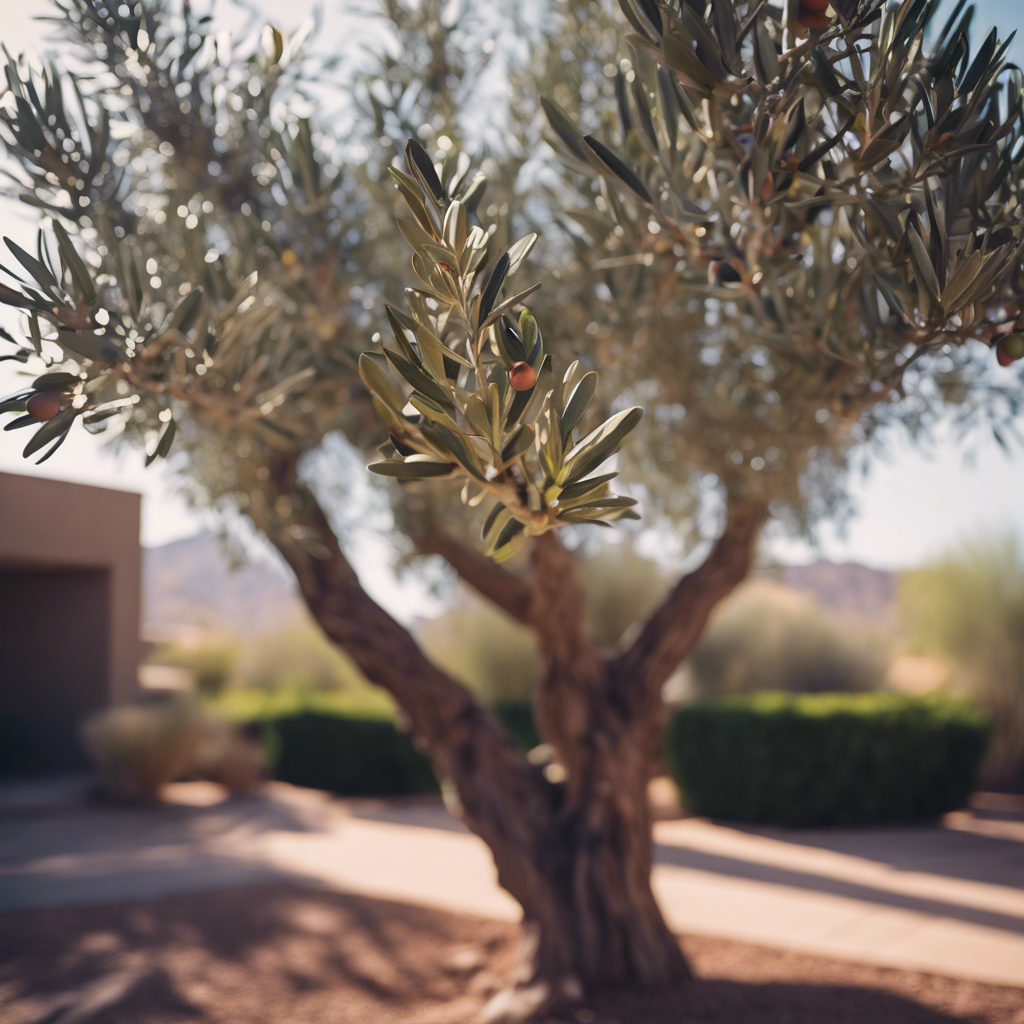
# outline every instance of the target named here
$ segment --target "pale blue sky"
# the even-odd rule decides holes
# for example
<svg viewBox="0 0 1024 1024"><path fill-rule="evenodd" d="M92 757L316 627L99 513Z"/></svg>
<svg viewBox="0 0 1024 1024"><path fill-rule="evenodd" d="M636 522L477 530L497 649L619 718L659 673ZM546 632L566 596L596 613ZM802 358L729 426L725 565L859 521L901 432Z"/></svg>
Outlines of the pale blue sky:
<svg viewBox="0 0 1024 1024"><path fill-rule="evenodd" d="M977 458L973 466L965 462L966 449L951 442L936 444L929 456L916 451L906 442L894 441L886 462L877 462L868 478L853 482L852 492L858 511L843 538L826 524L820 531L820 553L835 560L853 560L884 568L914 565L970 532L1011 528L1024 536L1024 452L1008 458L990 438L975 437L972 444ZM0 435L0 470L69 479L140 491L145 494L143 540L155 545L194 532L202 523L176 496L165 471L156 466L145 471L138 453L113 460L93 438L77 430L53 460L38 468L20 459L21 436ZM4 16L0 38L13 52L38 43L41 28L30 19L46 10L45 0L0 0ZM1024 11L1019 0L980 0L975 23L979 34L998 22L1003 34L1024 23ZM291 0L286 6L272 0L262 0L261 6L278 18L287 9L284 27L298 24L313 7L311 0ZM804 543L773 541L773 551L788 560L805 561L815 555ZM6 207L0 209L0 233L20 237L29 233L29 223L19 223ZM12 391L10 363L0 364L0 392ZM1024 38L1014 42L1015 58L1024 65ZM328 33L339 20L336 13L325 16ZM1020 369L1000 371L1020 378Z"/></svg>

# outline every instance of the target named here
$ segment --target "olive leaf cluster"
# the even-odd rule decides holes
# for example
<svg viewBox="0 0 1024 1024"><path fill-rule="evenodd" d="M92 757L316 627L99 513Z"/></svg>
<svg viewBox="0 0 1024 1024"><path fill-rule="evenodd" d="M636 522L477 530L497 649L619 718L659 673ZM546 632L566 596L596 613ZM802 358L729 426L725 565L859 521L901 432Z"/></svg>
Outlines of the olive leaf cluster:
<svg viewBox="0 0 1024 1024"><path fill-rule="evenodd" d="M360 371L391 438L382 450L385 460L369 465L373 472L407 481L449 476L463 481L462 500L472 506L493 498L482 532L490 553L499 561L512 555L526 538L565 525L636 518L633 499L612 494L609 485L616 472L592 475L616 451L644 413L638 406L619 411L578 441L575 433L597 390L598 374L574 361L562 374L556 374L536 320L525 306L516 320L511 314L539 285L503 296L503 289L530 252L538 236L532 232L495 257L492 230L483 228L475 214L485 180L479 175L469 180L469 162L447 159L439 174L427 152L413 139L406 148L409 174L392 167L392 174L412 216L398 216L399 228L413 250L412 265L418 284L405 290L409 313L386 307L396 346L360 356Z"/></svg>
<svg viewBox="0 0 1024 1024"><path fill-rule="evenodd" d="M46 369L0 404L0 412L16 413L5 430L35 428L24 452L51 457L77 422L96 433L116 421L147 447L149 461L169 455L181 420L195 437L217 438L236 476L247 465L255 475L273 451L306 451L332 429L363 429L372 415L356 373L357 329L369 323L360 284L367 202L355 194L352 174L317 142L309 118L292 113L290 75L303 74L306 27L289 40L270 26L253 42L230 45L186 5L176 15L160 5L121 4L100 18L87 0L67 0L66 23L91 71L88 91L72 73L9 59L6 70L9 93L0 116L0 131L12 156L21 199L49 215L32 254L8 240L0 301L28 314L28 339L5 358ZM30 404L38 393L53 396L58 405Z"/></svg>
<svg viewBox="0 0 1024 1024"><path fill-rule="evenodd" d="M972 55L967 39L973 9L961 2L931 44L925 40L938 0L835 0L823 28L806 29L797 0L782 5L726 0L619 0L631 27L635 67L617 76L617 95L623 147L618 153L593 135L582 133L553 99L543 103L566 162L602 182L602 207L632 246L612 259L671 269L677 290L697 297L747 342L768 346L794 371L819 382L823 367L842 416L854 417L899 385L908 368L925 354L976 339L992 346L1018 329L1022 286L1024 126L1021 73L1005 59L1006 47L993 32Z"/></svg>

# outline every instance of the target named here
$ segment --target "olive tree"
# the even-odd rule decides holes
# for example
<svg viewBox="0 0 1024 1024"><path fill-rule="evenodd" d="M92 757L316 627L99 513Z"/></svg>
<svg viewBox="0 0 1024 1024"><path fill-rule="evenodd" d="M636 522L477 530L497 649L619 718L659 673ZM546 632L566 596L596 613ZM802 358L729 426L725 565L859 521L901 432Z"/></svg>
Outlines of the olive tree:
<svg viewBox="0 0 1024 1024"><path fill-rule="evenodd" d="M497 1004L495 1013L528 1012L603 986L673 984L689 970L651 891L652 840L646 788L658 762L665 682L698 641L712 610L748 573L757 536L772 510L800 508L809 479L840 465L852 442L888 417L924 422L944 400L1006 420L1016 413L1017 390L974 377L970 344L995 345L1003 363L1018 355L1022 252L1020 79L993 35L971 56L965 12L928 42L933 1L839 0L834 3L621 0L633 49L613 87L623 119L619 154L549 98L543 107L568 162L588 176L545 301L521 269L537 236L511 230L503 209L480 203L486 182L436 127L455 118L442 37L427 35L425 86L443 95L441 114L407 146L382 192L369 146L355 165L327 152L327 137L275 99L306 73L299 45L268 28L257 51L235 52L190 11L68 0L59 5L81 54L101 70L88 91L69 72L10 63L3 132L20 168L21 197L48 216L34 255L9 242L14 284L0 286L0 300L27 312L26 336L13 358L46 371L0 405L13 429L32 429L25 453L49 457L78 422L91 431L115 420L156 459L180 445L192 473L216 450L210 494L228 494L288 562L312 616L370 679L390 693L456 799L459 815L490 846L501 883L523 906L524 960L519 1000ZM519 755L488 710L426 657L409 633L362 589L308 458L334 436L371 455L370 471L410 497L404 521L421 550L440 554L466 582L536 635L544 666L535 697L538 726L554 757L544 766ZM611 489L619 470L652 512L673 508L680 484L711 479L723 500L723 524L702 564L678 580L640 629L614 650L600 649L589 628L576 557L562 538L638 516L635 498ZM417 81L395 64L365 99L381 135L408 123ZM530 198L571 205L572 189L544 180ZM567 271L573 254L601 257L591 282ZM471 543L449 496L477 515L481 543ZM404 204L394 230L385 225L395 196Z"/></svg>

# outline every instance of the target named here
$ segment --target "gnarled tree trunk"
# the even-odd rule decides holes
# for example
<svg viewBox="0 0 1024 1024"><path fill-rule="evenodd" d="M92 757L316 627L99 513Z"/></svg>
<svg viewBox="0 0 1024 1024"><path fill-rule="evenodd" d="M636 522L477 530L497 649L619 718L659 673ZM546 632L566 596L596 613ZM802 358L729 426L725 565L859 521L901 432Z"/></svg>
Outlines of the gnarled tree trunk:
<svg viewBox="0 0 1024 1024"><path fill-rule="evenodd" d="M493 1006L492 1020L520 1019L602 988L669 986L691 977L686 960L665 922L651 888L653 847L647 789L658 764L663 709L661 690L670 673L698 639L712 607L746 576L764 508L754 503L734 502L725 531L702 567L682 579L630 649L612 661L602 659L588 634L584 602L574 560L552 533L536 539L529 578L517 578L439 531L422 541L422 548L442 554L465 580L537 633L547 668L536 702L539 729L555 754L548 766L536 766L518 753L490 713L475 703L468 691L425 658L410 634L364 593L314 495L297 480L294 459L276 467L268 508L283 494L290 498L291 514L286 524L252 509L252 517L294 570L304 601L320 626L359 666L366 676L393 696L414 735L459 794L463 820L490 846L501 883L523 906L524 958L514 992Z"/></svg>

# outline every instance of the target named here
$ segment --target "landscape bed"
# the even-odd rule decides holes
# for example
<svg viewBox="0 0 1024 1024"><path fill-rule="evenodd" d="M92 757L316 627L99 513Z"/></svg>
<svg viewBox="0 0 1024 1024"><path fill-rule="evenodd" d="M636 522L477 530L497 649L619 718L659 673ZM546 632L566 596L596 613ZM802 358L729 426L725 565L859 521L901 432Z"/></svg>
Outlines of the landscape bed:
<svg viewBox="0 0 1024 1024"><path fill-rule="evenodd" d="M512 975L518 940L512 925L290 884L274 884L172 897L141 903L41 910L0 916L0 1021L4 1024L37 1024L87 1004L102 1024L152 1024L188 1020L214 1024L364 1024L472 1024L489 998ZM1020 1019L1024 996L1021 990L919 973L850 964L714 938L688 937L681 940L699 980L669 994L599 996L564 1019L567 1024L877 1024L1007 1024Z"/></svg>

